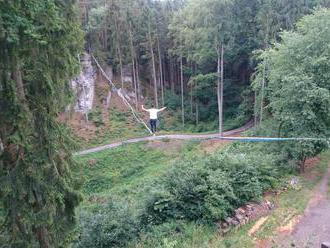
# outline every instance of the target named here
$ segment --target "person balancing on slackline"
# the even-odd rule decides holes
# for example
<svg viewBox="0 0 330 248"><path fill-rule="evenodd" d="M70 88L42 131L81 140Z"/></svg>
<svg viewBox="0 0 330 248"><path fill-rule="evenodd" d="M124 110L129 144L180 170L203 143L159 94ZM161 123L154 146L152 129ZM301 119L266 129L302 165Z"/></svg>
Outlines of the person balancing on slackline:
<svg viewBox="0 0 330 248"><path fill-rule="evenodd" d="M150 124L151 130L154 136L156 131L156 127L158 116L158 112L160 112L166 109L166 107L164 107L160 109L153 108L147 109L144 108L144 105L141 106L143 111L149 112L150 118L149 122Z"/></svg>

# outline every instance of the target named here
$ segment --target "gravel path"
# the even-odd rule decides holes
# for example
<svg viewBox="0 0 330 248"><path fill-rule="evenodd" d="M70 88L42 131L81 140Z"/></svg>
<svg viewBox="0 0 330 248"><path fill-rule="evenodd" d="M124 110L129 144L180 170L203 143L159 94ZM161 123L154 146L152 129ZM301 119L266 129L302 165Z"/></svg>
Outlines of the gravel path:
<svg viewBox="0 0 330 248"><path fill-rule="evenodd" d="M328 193L328 187L330 175L330 164L327 172L322 179L318 189L310 201L305 211L304 215L297 225L295 226L294 230L290 236L283 239L280 243L281 243L280 247L293 247L306 248L304 247L313 248L320 248L323 242L330 242L330 199Z"/></svg>

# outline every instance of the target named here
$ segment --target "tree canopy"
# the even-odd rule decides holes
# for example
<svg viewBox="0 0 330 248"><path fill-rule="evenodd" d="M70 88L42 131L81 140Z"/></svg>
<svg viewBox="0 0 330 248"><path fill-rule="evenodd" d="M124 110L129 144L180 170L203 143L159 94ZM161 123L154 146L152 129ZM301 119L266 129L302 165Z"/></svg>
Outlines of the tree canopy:
<svg viewBox="0 0 330 248"><path fill-rule="evenodd" d="M73 1L50 0L40 1L22 0L24 1L0 1L0 100L0 135L3 149L0 153L0 195L5 217L5 236L1 243L10 244L10 247L63 247L70 238L70 231L74 228L75 218L74 210L80 200L80 196L76 189L75 179L71 176L70 169L74 164L71 156L71 146L66 129L57 119L59 112L63 111L64 107L69 102L71 89L68 82L78 71L78 55L82 50L83 36L79 26L76 9Z"/></svg>
<svg viewBox="0 0 330 248"><path fill-rule="evenodd" d="M328 43L330 39L330 11L327 9L321 9L316 11L311 15L306 16L298 22L296 30L283 32L280 36L281 42L276 44L271 48L264 51L260 56L262 60L258 67L259 71L254 83L257 87L264 76L263 68L266 67L266 81L268 85L266 93L267 107L270 111L273 117L279 124L279 128L282 135L296 137L314 137L325 138L330 136L330 113L329 109L330 103L330 76L329 72L330 64L329 60L330 50ZM312 155L320 148L320 144L317 144L305 150L308 155ZM293 156L298 156L297 159L302 159L304 149L300 148L291 152Z"/></svg>

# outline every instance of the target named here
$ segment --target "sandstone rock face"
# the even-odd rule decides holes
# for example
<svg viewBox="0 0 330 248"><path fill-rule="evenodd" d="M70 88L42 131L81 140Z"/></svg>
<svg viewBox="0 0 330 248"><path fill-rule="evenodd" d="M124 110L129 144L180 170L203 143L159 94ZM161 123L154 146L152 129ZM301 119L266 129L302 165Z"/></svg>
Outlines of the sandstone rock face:
<svg viewBox="0 0 330 248"><path fill-rule="evenodd" d="M76 78L71 81L71 83L74 93L76 101L74 107L74 112L80 112L86 114L92 109L93 105L95 86L96 74L95 70L92 65L91 56L85 53L80 56L80 58L82 69L80 73Z"/></svg>

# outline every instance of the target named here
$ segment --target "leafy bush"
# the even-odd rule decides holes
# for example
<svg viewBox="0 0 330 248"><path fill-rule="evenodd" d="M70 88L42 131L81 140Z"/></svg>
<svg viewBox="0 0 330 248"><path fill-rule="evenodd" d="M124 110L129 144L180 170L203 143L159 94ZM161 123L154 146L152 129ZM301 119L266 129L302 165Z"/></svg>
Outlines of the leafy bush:
<svg viewBox="0 0 330 248"><path fill-rule="evenodd" d="M233 210L246 202L260 198L263 191L276 186L280 175L278 168L278 157L264 152L264 145L257 144L253 146L235 143L218 153L210 156L200 155L189 155L194 153L197 142L189 142L185 149L190 151L173 165L166 175L158 179L147 182L143 193L139 194L139 201L131 200L112 201L109 205L103 206L101 210L94 210L88 209L80 214L79 238L75 244L75 248L86 247L122 247L134 244L138 237L156 236L149 241L152 248L154 242L163 246L173 245L175 240L163 240L165 233L170 233L179 238L181 226L177 223L187 223L194 221L205 223L210 223L229 216ZM126 176L126 169L130 170L140 167L134 165L134 160L119 155L120 159L132 161L131 165L120 169L125 169L121 174ZM103 169L99 160L98 165L88 169L90 170ZM111 163L122 164L114 160L114 156L106 155L111 158ZM108 164L109 160L104 160L104 165ZM127 202L135 202L133 207ZM157 155L154 162L159 161ZM139 154L142 154L139 147Z"/></svg>
<svg viewBox="0 0 330 248"><path fill-rule="evenodd" d="M127 243L137 238L139 231L139 219L138 214L133 212L133 208L126 203L122 202L112 202L104 208L92 213L83 212L80 217L80 230L79 240L74 245L74 247L79 248L110 247L123 247L127 245Z"/></svg>
<svg viewBox="0 0 330 248"><path fill-rule="evenodd" d="M178 219L210 221L215 221L224 218L230 214L233 209L249 201L261 197L263 191L275 186L278 176L273 156L269 156L254 152L244 154L236 153L234 147L225 151L209 157L191 157L178 162L159 183L162 185L161 189L151 194L146 203L146 216L144 216L144 221L150 224L159 224L171 219Z"/></svg>
<svg viewBox="0 0 330 248"><path fill-rule="evenodd" d="M243 204L248 201L252 199L256 199L260 197L262 193L262 189L261 184L259 180L257 168L246 163L233 163L230 169L230 177L232 180L232 186L234 189L235 194L237 198L237 204Z"/></svg>

